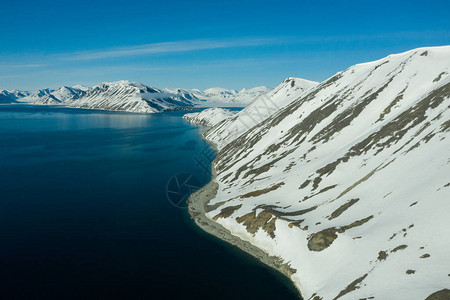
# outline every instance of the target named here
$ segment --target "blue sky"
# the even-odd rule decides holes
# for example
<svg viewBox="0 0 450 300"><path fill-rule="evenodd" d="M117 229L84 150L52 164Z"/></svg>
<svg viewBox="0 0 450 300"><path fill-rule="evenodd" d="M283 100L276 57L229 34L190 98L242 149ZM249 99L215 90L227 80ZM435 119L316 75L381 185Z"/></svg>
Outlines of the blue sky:
<svg viewBox="0 0 450 300"><path fill-rule="evenodd" d="M377 59L390 54L425 46L450 45L450 0L408 1L361 0L355 1L286 0L282 1L250 0L205 1L201 0L181 1L105 0L75 1L21 0L23 1L2 1L0 24L0 89L34 89L79 84L94 85L100 82L127 79L158 87L206 88L216 86L238 89L264 85L274 87L285 78L292 76L321 81L354 64Z"/></svg>

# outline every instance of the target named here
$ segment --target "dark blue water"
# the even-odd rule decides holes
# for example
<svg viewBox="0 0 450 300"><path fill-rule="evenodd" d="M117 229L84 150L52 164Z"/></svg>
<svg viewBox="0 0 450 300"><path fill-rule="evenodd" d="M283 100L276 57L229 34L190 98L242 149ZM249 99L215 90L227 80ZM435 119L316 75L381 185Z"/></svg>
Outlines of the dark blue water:
<svg viewBox="0 0 450 300"><path fill-rule="evenodd" d="M209 164L208 155L202 155L208 148L199 135L200 128L193 127L181 118L182 112L145 115L74 110L50 107L0 106L0 299L7 299L193 299L287 299L296 298L296 291L283 277L238 250L200 231L190 219L186 209L176 207L167 196L167 186L177 173L191 174L200 186L209 180L209 174L197 164L199 160Z"/></svg>

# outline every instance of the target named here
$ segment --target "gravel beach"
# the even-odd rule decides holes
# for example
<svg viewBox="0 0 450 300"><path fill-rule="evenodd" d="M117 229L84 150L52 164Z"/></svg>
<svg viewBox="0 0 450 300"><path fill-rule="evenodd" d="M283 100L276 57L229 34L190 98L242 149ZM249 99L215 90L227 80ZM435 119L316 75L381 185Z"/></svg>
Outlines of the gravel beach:
<svg viewBox="0 0 450 300"><path fill-rule="evenodd" d="M292 269L286 264L278 257L270 256L265 252L250 243L239 238L231 234L229 230L216 222L206 217L205 213L213 209L213 207L208 207L209 201L215 197L217 192L218 186L214 179L216 174L214 168L212 168L212 177L209 183L194 193L189 197L188 202L189 213L197 225L204 231L217 237L226 242L236 246L259 260L270 267L280 272L291 281ZM300 290L295 286L299 292L301 296Z"/></svg>

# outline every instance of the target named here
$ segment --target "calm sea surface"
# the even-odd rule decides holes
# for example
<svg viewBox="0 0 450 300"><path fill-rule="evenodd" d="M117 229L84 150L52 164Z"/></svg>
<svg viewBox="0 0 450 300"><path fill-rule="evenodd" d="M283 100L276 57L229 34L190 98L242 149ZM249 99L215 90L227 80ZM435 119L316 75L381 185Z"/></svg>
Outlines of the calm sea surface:
<svg viewBox="0 0 450 300"><path fill-rule="evenodd" d="M184 112L173 112L149 115L76 110L52 107L12 106L0 105L0 299L224 299L296 299L296 292L289 282L248 255L200 231L190 219L182 200L185 195L197 186L207 183L209 163L214 154L198 133L204 128L193 127L181 118Z"/></svg>

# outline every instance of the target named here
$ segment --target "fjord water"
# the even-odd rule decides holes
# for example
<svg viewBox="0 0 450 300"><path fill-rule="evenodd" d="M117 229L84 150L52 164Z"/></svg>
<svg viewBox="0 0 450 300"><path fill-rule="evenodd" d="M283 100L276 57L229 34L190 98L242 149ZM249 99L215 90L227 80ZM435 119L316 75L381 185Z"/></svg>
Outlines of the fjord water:
<svg viewBox="0 0 450 300"><path fill-rule="evenodd" d="M198 133L203 128L193 127L181 118L183 111L148 115L77 110L53 107L13 106L3 105L0 109L0 291L2 299L60 299L71 298L94 299L245 299L288 299L297 298L295 289L281 275L267 268L248 255L200 231L190 219L187 210L173 205L167 196L167 184L178 173L192 174L202 186L211 178L198 163L210 164L210 158L202 154L205 149L211 151Z"/></svg>

